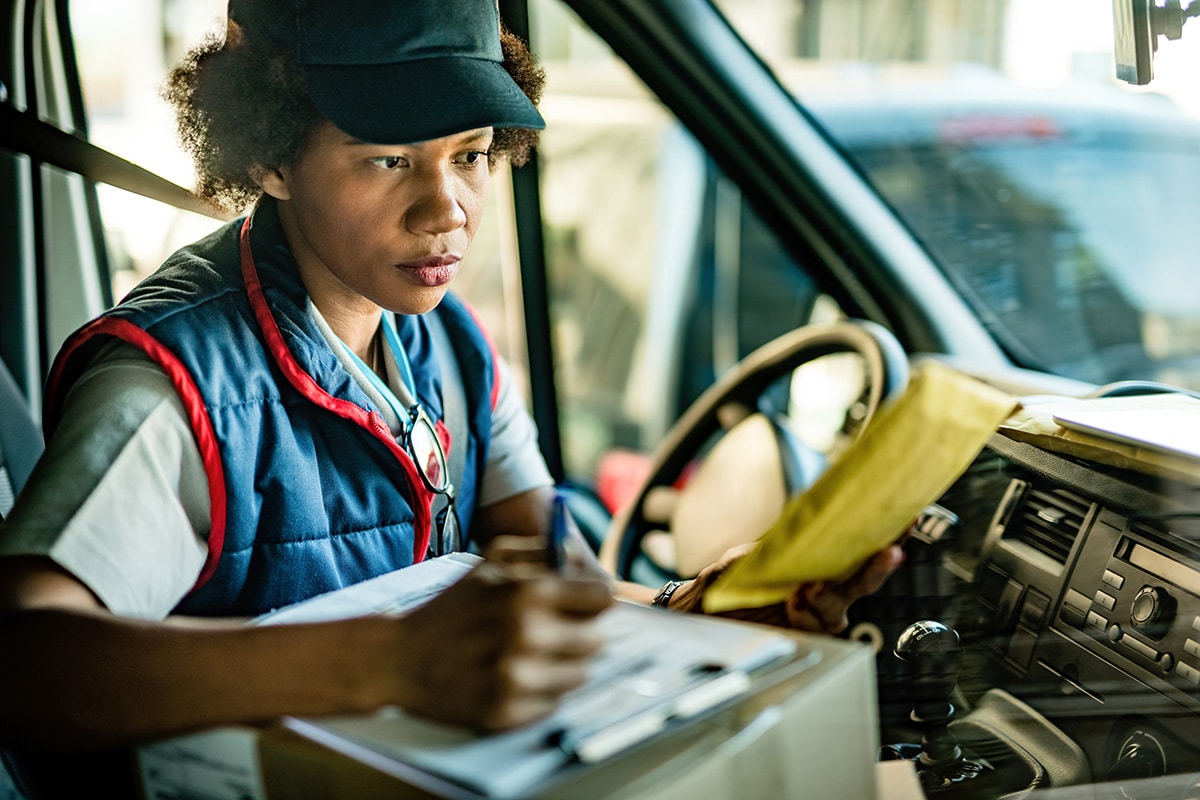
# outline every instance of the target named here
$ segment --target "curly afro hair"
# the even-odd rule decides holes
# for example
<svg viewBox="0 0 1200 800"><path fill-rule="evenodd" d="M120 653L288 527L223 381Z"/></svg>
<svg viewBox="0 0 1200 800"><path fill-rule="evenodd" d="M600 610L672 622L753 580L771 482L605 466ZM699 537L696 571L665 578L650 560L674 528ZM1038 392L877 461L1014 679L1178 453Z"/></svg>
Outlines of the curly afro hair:
<svg viewBox="0 0 1200 800"><path fill-rule="evenodd" d="M263 192L254 178L265 171L295 162L310 131L324 119L307 96L303 74L286 55L267 43L254 41L232 22L224 33L213 32L191 50L169 74L161 94L175 109L180 144L195 162L197 177L196 193L217 208L237 212L250 207ZM503 66L535 105L540 101L546 76L523 41L502 27ZM505 159L518 166L526 162L540 135L534 129L496 128L489 161L494 165Z"/></svg>

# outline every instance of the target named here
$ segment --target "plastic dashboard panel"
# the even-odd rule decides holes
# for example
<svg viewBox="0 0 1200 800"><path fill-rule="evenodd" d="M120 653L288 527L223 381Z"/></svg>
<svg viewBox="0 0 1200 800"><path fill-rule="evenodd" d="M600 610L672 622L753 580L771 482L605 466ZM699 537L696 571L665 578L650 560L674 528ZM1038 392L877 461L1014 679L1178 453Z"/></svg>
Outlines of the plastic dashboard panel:
<svg viewBox="0 0 1200 800"><path fill-rule="evenodd" d="M962 578L965 588L945 610L961 636L967 656L959 687L969 703L989 688L1000 687L1025 701L1080 745L1097 780L1129 770L1147 774L1200 770L1200 489L1067 459L997 435L941 502L961 519L952 541L939 546L938 567Z"/></svg>

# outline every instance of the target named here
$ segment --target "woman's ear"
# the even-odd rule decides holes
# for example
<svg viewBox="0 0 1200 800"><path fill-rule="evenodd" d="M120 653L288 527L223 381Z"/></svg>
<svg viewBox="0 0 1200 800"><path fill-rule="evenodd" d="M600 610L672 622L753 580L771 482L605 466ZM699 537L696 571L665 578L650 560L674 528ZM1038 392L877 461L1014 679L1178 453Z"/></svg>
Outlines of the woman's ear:
<svg viewBox="0 0 1200 800"><path fill-rule="evenodd" d="M252 176L257 184L262 188L265 193L278 200L290 200L290 193L286 177L280 169L267 169L256 166Z"/></svg>

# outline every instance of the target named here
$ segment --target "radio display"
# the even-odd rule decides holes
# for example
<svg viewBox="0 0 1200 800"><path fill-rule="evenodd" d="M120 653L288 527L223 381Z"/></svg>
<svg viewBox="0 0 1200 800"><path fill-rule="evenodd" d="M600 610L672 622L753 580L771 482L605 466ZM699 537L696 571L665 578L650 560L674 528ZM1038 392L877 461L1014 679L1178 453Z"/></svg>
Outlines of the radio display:
<svg viewBox="0 0 1200 800"><path fill-rule="evenodd" d="M1200 571L1195 570L1181 564L1171 557L1129 539L1125 539L1120 550L1124 552L1124 560L1194 595L1200 595Z"/></svg>

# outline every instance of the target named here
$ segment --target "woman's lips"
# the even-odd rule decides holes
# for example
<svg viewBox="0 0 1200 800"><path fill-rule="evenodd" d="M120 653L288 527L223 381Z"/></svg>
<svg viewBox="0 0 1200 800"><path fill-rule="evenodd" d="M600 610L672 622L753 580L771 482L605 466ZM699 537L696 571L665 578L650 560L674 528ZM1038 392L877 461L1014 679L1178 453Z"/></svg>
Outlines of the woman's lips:
<svg viewBox="0 0 1200 800"><path fill-rule="evenodd" d="M430 287L437 287L445 285L453 279L460 257L452 254L447 256L433 256L408 262L404 262L396 265L416 279L421 284Z"/></svg>

